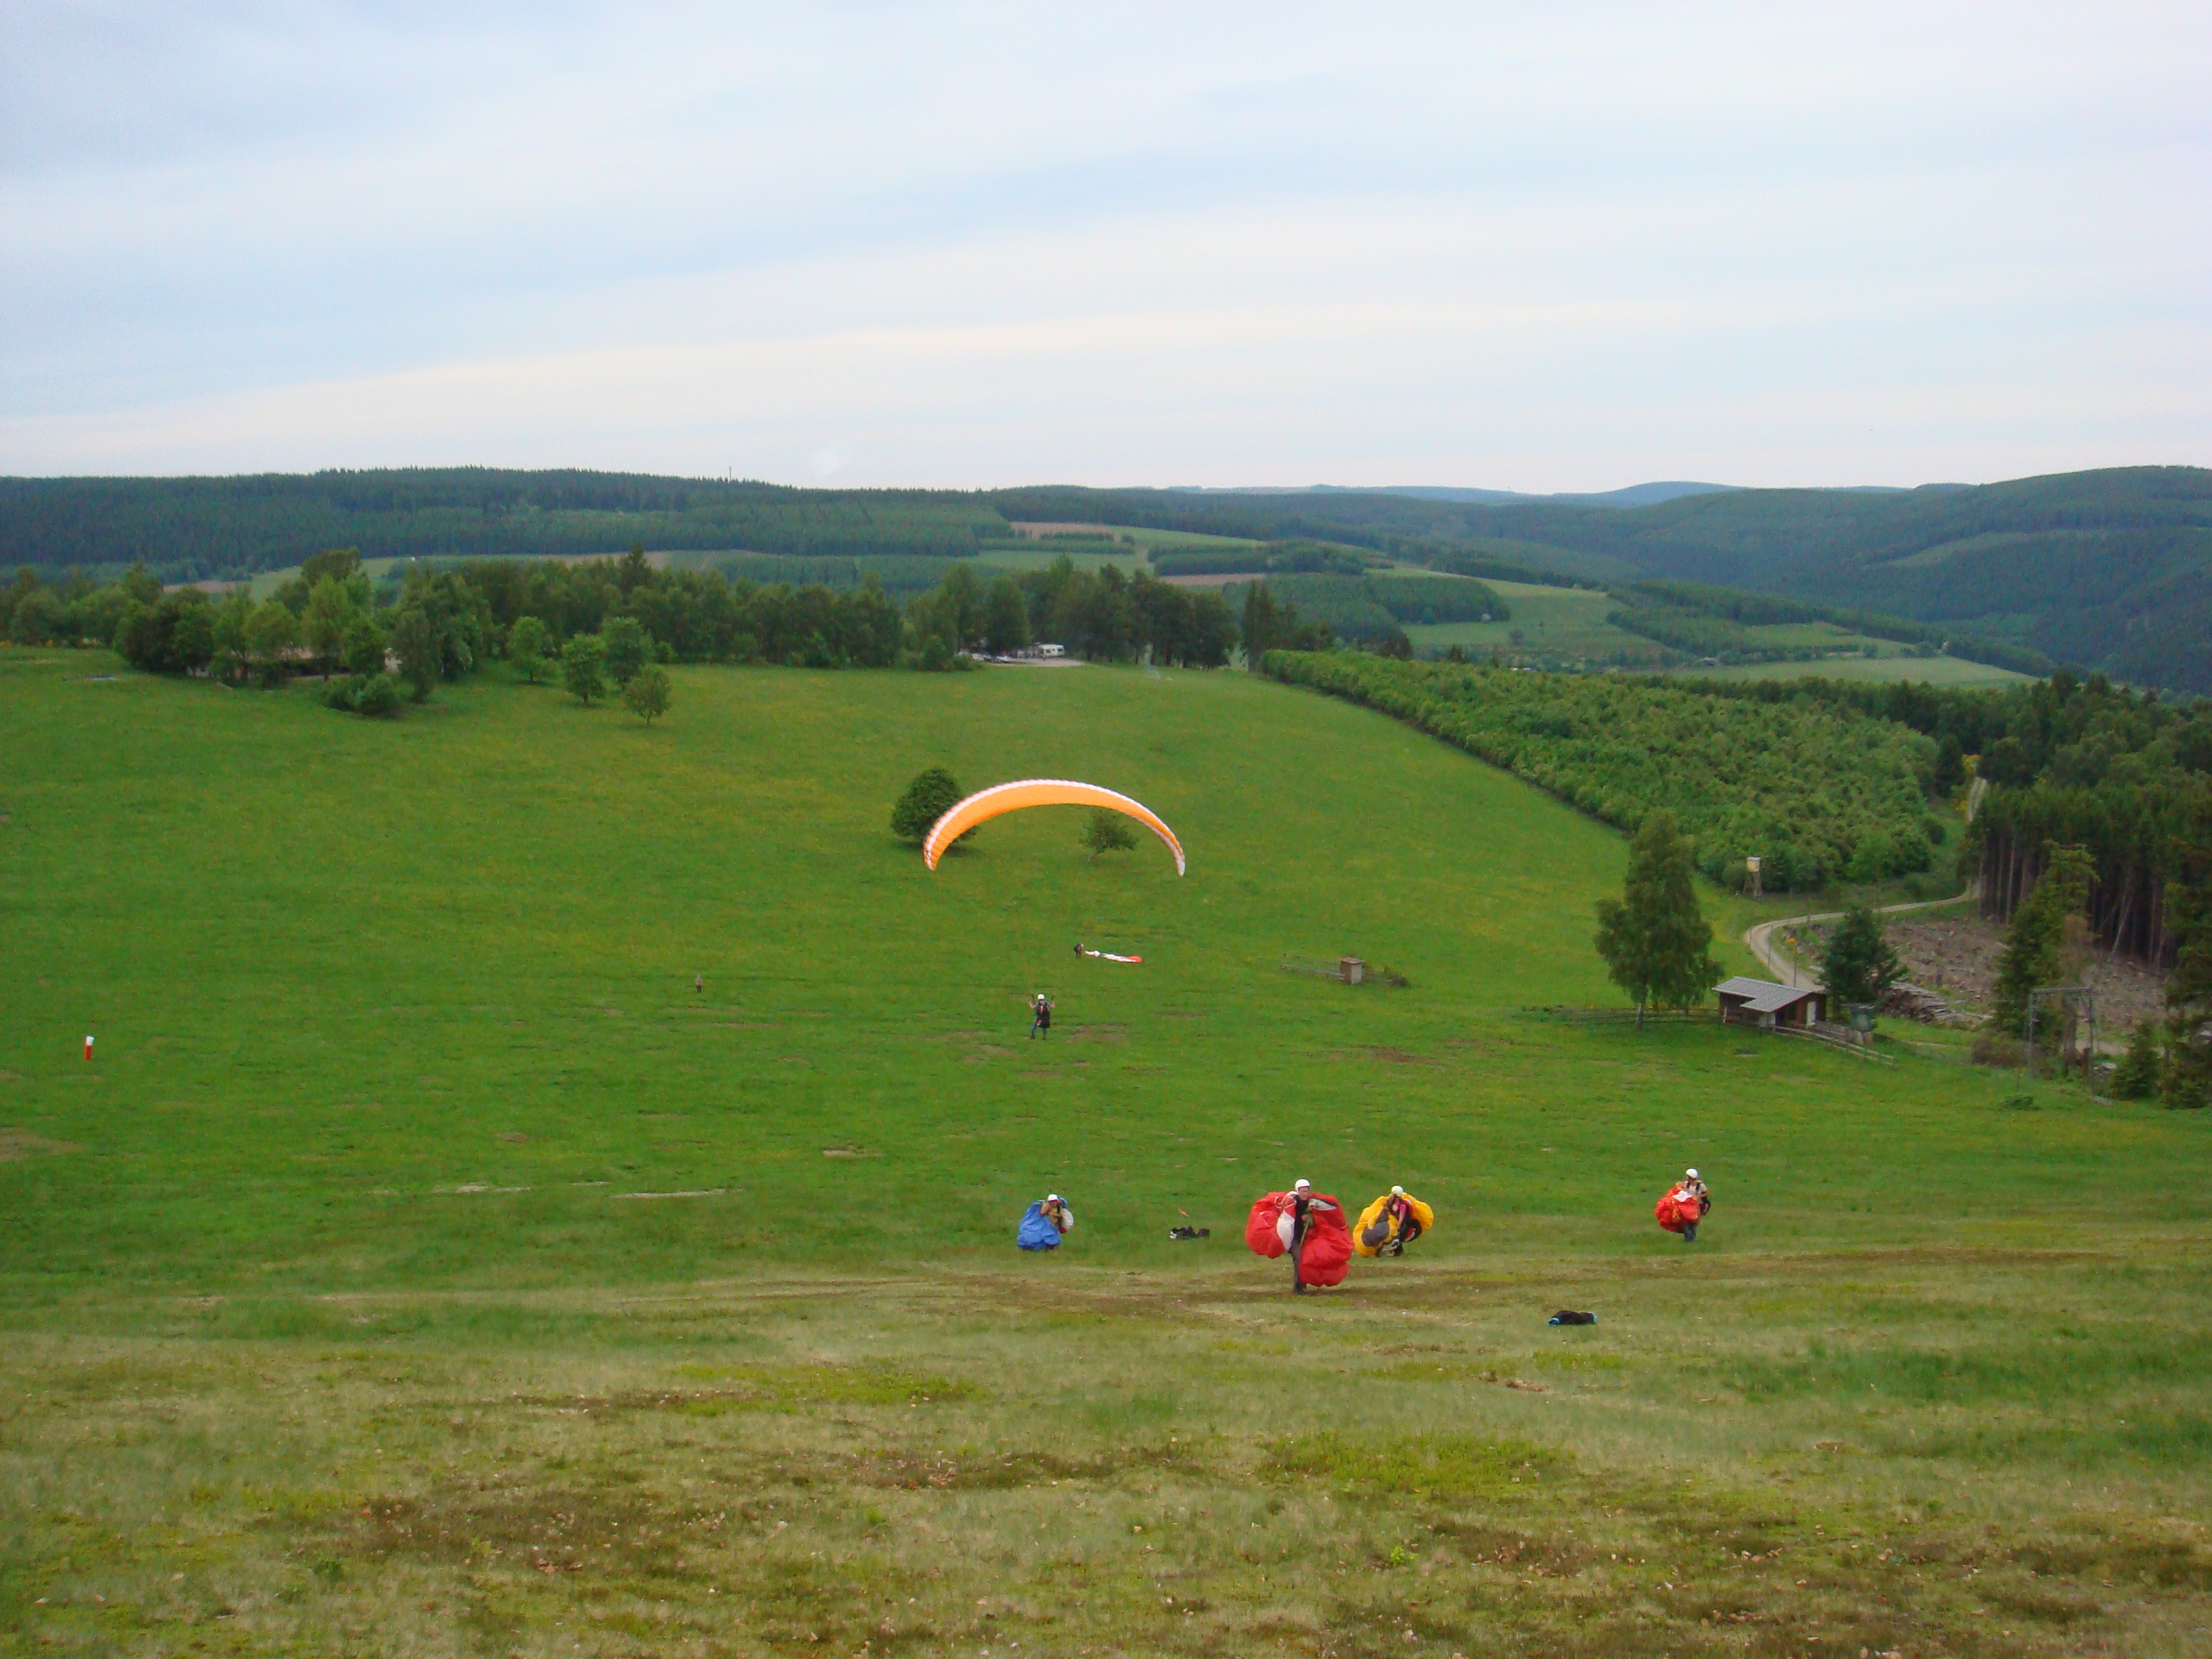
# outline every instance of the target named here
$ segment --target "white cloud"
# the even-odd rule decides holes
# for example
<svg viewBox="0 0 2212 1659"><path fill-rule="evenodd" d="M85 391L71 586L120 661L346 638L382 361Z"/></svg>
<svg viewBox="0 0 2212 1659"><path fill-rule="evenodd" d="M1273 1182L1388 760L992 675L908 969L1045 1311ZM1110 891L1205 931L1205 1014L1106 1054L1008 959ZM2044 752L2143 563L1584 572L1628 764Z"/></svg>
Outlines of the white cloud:
<svg viewBox="0 0 2212 1659"><path fill-rule="evenodd" d="M1548 9L1218 8L1172 10L855 5L805 9L143 11L42 13L8 48L0 92L12 97L0 209L16 232L0 252L0 471L228 470L428 461L591 465L856 483L1420 481L1582 489L1661 475L1826 483L1990 476L2119 460L2211 460L2207 342L2206 21L2194 11L1577 6Z"/></svg>

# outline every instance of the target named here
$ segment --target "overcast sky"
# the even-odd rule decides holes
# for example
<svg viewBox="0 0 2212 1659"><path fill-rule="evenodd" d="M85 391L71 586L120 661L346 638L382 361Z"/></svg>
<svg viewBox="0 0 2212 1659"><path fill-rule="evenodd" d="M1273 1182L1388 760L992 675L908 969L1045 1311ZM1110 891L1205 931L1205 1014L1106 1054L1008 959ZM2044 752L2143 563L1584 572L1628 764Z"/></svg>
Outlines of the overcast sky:
<svg viewBox="0 0 2212 1659"><path fill-rule="evenodd" d="M181 472L449 463L586 466L841 483L1426 483L1585 490L1661 477L1791 484L1982 480L2115 463L2212 463L2212 5L1056 5L48 4L0 3L0 473Z"/></svg>

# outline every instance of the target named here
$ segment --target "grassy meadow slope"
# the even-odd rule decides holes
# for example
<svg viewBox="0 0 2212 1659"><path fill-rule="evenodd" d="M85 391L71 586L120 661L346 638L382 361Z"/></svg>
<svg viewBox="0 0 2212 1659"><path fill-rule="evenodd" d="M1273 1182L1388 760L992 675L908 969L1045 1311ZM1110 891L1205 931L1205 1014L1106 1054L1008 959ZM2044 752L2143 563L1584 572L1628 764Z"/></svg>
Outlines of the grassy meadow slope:
<svg viewBox="0 0 2212 1659"><path fill-rule="evenodd" d="M1528 1004L1613 1001L1589 948L1590 902L1620 883L1622 842L1551 799L1369 711L1243 676L1066 668L941 676L681 669L663 726L501 682L451 687L395 725L340 718L310 701L107 672L92 653L0 653L0 1644L110 1652L949 1652L1555 1654L2194 1652L2212 1606L2204 1239L2212 1148L2203 1121L2043 1088L2022 1112L2013 1080L1904 1052L1894 1067L1696 1028L1588 1029L1526 1013ZM932 876L884 829L897 787L933 761L971 786L1034 773L1087 775L1158 807L1191 852L1183 881L1158 845L1087 864L1069 813L998 821ZM1439 1230L1405 1263L1359 1263L1344 1292L1297 1303L1237 1237L1250 1197L1303 1174L1358 1202L1396 1179L1438 1205ZM1694 1253L1651 1226L1656 1191L1688 1161L1713 1176L1721 1203ZM1011 1250L1019 1206L1050 1186L1071 1196L1080 1224L1053 1258ZM1348 951L1402 969L1411 988L1355 989L1282 971L1281 958ZM1059 995L1050 1042L1025 1042L1024 994ZM1076 939L1144 955L1137 969L1075 959ZM1599 1309L1591 1330L1546 1329L1561 1304ZM1168 1243L1186 1212L1212 1239Z"/></svg>

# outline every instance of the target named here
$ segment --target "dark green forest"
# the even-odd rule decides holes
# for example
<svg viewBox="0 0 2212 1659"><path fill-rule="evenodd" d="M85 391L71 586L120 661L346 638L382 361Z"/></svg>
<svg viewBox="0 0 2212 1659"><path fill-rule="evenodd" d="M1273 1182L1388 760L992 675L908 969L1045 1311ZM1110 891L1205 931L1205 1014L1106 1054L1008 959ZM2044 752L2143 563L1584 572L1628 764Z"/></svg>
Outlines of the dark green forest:
<svg viewBox="0 0 2212 1659"><path fill-rule="evenodd" d="M1636 508L1555 502L1465 502L1383 492L1216 493L1042 487L984 492L801 489L769 484L577 471L424 469L223 478L0 479L0 566L111 574L140 561L165 581L244 577L343 545L377 556L518 557L612 553L628 546L866 560L960 557L1007 541L1012 520L1196 532L1339 550L1325 569L1352 576L1357 549L1492 580L1565 580L1620 589L1642 580L1723 586L1924 627L1931 643L1966 641L1980 659L2099 672L2133 684L2212 694L2212 471L2143 466L1907 491L1746 489L1692 495ZM1733 637L1687 616L1654 614L1636 620L1690 640ZM1646 591L1657 607L1719 616L1718 610ZM1222 554L1162 555L1162 562L1206 562Z"/></svg>
<svg viewBox="0 0 2212 1659"><path fill-rule="evenodd" d="M1976 487L1933 486L1909 491L1748 489L1694 495L1634 509L1548 502L1489 504L1327 491L1224 496L1170 491L1008 490L988 498L1011 516L1079 519L1265 538L1309 537L1360 545L1474 574L1513 579L1498 563L1477 564L1468 556L1607 580L1625 575L1724 586L1806 600L1826 611L1870 611L1928 625L1932 635L1981 647L1961 653L2040 672L2052 662L2172 690L2212 694L2212 471L2189 467L2141 467L2055 475Z"/></svg>
<svg viewBox="0 0 2212 1659"><path fill-rule="evenodd" d="M142 562L163 580L235 580L295 565L327 548L354 547L365 557L526 557L615 554L639 541L657 550L726 550L812 556L968 556L1012 533L1001 515L975 495L952 492L811 490L763 484L572 471L532 471L459 467L224 477L0 479L0 567L106 571Z"/></svg>

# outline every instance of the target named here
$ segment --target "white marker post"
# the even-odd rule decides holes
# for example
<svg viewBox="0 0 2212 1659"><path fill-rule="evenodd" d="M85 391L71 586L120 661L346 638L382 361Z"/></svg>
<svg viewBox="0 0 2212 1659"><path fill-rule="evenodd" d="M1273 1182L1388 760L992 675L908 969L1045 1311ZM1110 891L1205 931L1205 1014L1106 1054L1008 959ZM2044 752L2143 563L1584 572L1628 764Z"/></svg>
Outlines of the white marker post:
<svg viewBox="0 0 2212 1659"><path fill-rule="evenodd" d="M94 1036L88 1034L84 1039L84 1059L88 1063L92 1061L94 1054Z"/></svg>

